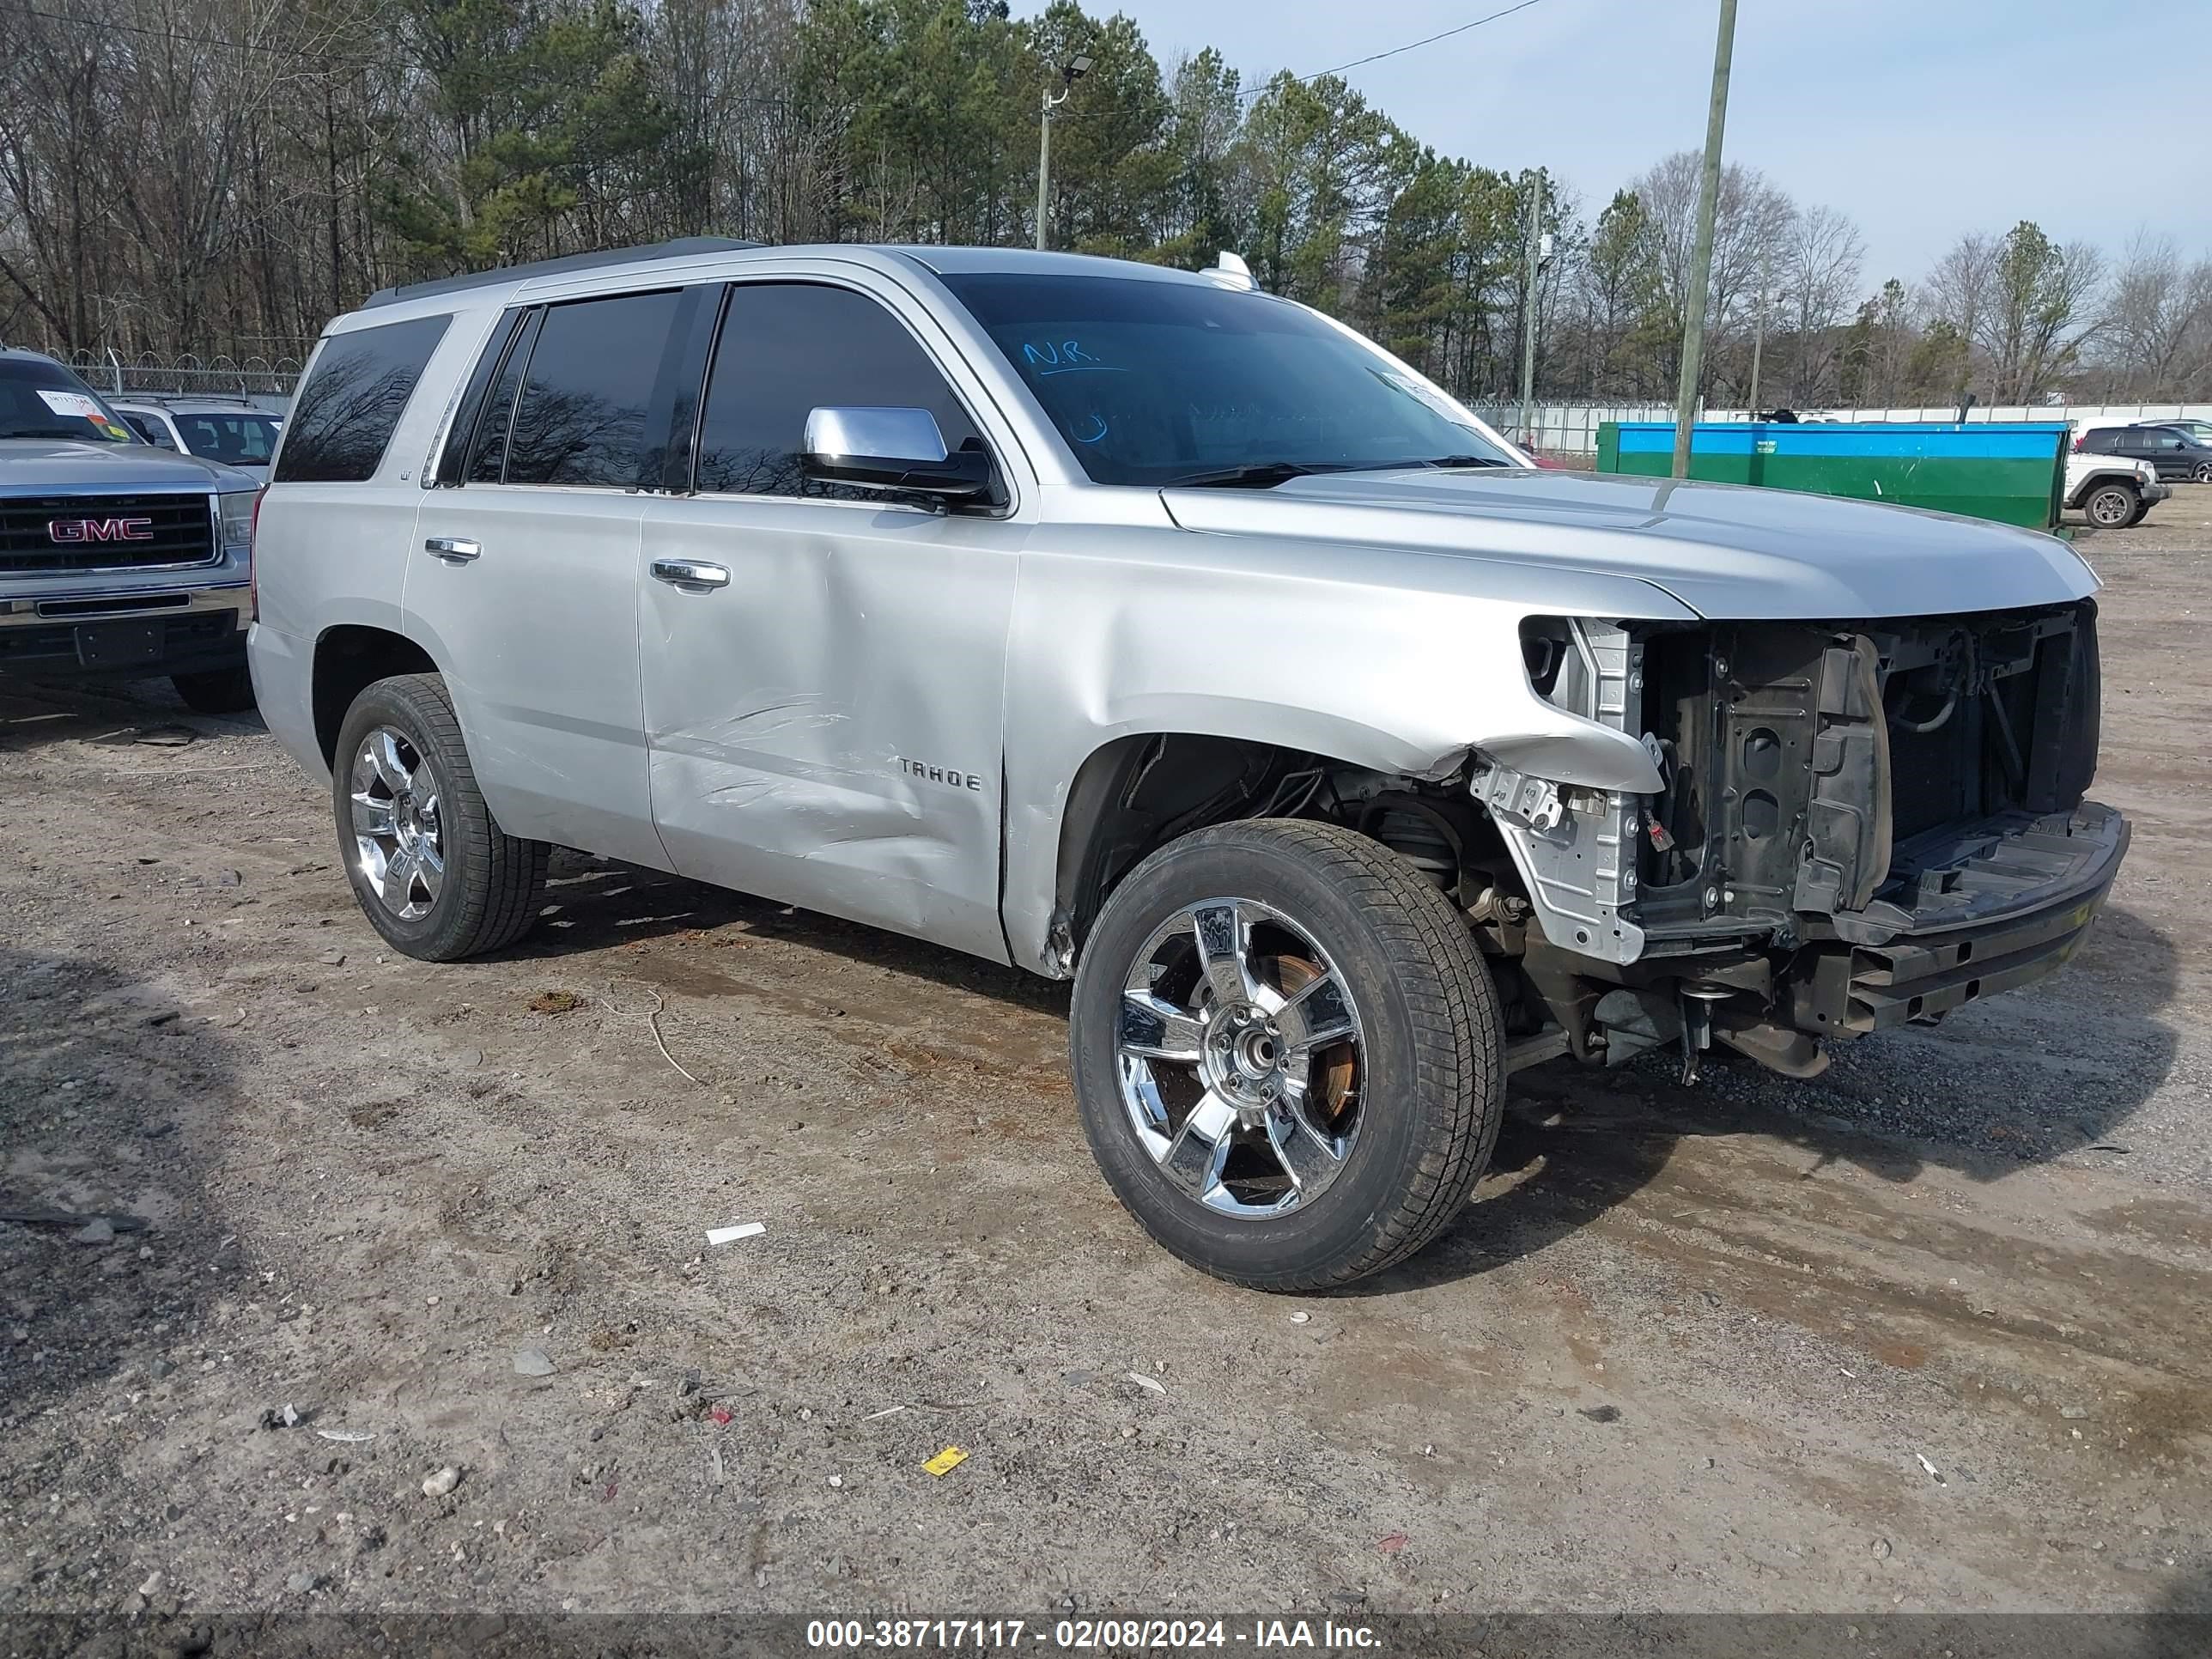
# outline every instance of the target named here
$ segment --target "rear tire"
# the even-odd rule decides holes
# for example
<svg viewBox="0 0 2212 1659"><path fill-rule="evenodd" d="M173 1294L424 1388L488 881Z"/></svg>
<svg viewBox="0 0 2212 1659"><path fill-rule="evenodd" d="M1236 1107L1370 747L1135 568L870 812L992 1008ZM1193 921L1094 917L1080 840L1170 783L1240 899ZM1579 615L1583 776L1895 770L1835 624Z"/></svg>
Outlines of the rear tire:
<svg viewBox="0 0 2212 1659"><path fill-rule="evenodd" d="M402 953L422 960L452 961L507 946L531 929L541 905L550 846L506 835L481 797L452 702L439 675L417 673L378 680L356 696L342 726L333 759L333 806L341 854L357 900L376 931Z"/></svg>
<svg viewBox="0 0 2212 1659"><path fill-rule="evenodd" d="M1414 867L1381 845L1337 825L1262 819L1218 826L1188 835L1148 857L1115 890L1083 948L1070 1021L1071 1065L1079 1112L1097 1161L1116 1195L1157 1241L1196 1268L1237 1284L1270 1291L1317 1291L1346 1284L1412 1256L1453 1221L1489 1159L1504 1109L1504 1036L1495 992L1464 917Z"/></svg>
<svg viewBox="0 0 2212 1659"><path fill-rule="evenodd" d="M2124 528L2139 518L2142 505L2138 492L2128 484L2106 482L2094 486L2083 501L2083 513L2091 525L2100 529Z"/></svg>
<svg viewBox="0 0 2212 1659"><path fill-rule="evenodd" d="M241 664L237 667L171 675L171 683L181 699L195 712L210 714L226 714L242 712L255 708L255 696L248 667Z"/></svg>

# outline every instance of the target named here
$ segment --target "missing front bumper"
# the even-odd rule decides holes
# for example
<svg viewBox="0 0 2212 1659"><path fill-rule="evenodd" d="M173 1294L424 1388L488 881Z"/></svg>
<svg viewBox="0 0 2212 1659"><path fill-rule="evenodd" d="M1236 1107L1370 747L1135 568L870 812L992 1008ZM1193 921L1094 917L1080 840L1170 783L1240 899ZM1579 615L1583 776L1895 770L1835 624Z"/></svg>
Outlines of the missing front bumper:
<svg viewBox="0 0 2212 1659"><path fill-rule="evenodd" d="M2078 949L2110 890L2129 843L2125 818L2108 807L2086 802L2071 812L2033 819L1970 842L1953 864L1924 866L1913 908L1885 907L1880 925L1838 916L1838 938L1807 945L1791 967L1786 1006L1796 1029L1817 1036L1858 1035L1942 1015L1970 1001L2024 986L2056 971Z"/></svg>

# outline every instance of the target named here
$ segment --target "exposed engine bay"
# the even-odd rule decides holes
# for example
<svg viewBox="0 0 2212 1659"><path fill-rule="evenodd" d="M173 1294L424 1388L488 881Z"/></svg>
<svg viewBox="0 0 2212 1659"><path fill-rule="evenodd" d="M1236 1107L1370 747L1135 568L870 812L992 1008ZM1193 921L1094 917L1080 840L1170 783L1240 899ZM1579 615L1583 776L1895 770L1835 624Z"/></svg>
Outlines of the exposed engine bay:
<svg viewBox="0 0 2212 1659"><path fill-rule="evenodd" d="M2094 601L2033 610L1902 620L1627 626L1537 620L1522 630L1530 683L1549 701L1641 738L1662 782L1646 796L1565 789L1480 764L1470 783L1525 870L1533 922L1521 951L1522 971L1579 1057L1616 1062L1655 1046L1680 1047L1687 1073L1716 1039L1790 1075L1811 1075L1826 1063L1820 1040L1940 1018L1954 1007L2050 973L2072 951L2116 872L2128 836L2119 815L2084 800L2097 757L2100 690Z"/></svg>

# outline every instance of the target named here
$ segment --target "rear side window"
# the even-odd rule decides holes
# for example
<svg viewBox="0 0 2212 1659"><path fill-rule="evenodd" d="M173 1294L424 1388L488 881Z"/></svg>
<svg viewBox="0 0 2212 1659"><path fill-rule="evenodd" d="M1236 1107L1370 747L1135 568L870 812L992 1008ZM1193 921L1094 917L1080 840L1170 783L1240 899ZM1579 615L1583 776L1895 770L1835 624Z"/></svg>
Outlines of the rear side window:
<svg viewBox="0 0 2212 1659"><path fill-rule="evenodd" d="M647 434L682 297L678 289L579 301L548 307L529 357L507 452L504 482L510 484L557 484L629 488L658 483L661 450Z"/></svg>
<svg viewBox="0 0 2212 1659"><path fill-rule="evenodd" d="M2112 428L2090 431L2081 441L2081 448L2088 453L2112 453L2116 449L2118 434Z"/></svg>
<svg viewBox="0 0 2212 1659"><path fill-rule="evenodd" d="M328 337L294 404L273 477L275 483L356 483L368 480L376 471L427 362L452 320L442 314L362 329Z"/></svg>
<svg viewBox="0 0 2212 1659"><path fill-rule="evenodd" d="M738 284L731 289L713 363L701 426L696 488L706 492L869 499L872 494L804 477L800 460L806 416L817 406L885 406L927 408L935 417L948 451L981 440L970 418L935 365L902 324L880 303L864 295L835 287L793 283Z"/></svg>

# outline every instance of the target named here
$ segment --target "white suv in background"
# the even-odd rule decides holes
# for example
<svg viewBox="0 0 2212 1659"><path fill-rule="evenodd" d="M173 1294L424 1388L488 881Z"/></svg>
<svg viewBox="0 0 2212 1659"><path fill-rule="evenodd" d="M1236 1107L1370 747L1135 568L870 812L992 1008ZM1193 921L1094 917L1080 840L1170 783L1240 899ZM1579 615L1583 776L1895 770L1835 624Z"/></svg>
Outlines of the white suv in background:
<svg viewBox="0 0 2212 1659"><path fill-rule="evenodd" d="M110 405L138 435L151 444L242 471L264 483L282 428L283 416L240 395L137 393L110 398Z"/></svg>
<svg viewBox="0 0 2212 1659"><path fill-rule="evenodd" d="M2160 480L2153 465L2115 456L2074 449L2066 457L2065 507L2081 511L2093 526L2101 529L2125 528L2141 522L2154 504L2169 498L2172 489Z"/></svg>

